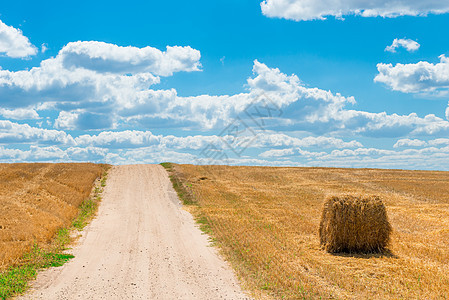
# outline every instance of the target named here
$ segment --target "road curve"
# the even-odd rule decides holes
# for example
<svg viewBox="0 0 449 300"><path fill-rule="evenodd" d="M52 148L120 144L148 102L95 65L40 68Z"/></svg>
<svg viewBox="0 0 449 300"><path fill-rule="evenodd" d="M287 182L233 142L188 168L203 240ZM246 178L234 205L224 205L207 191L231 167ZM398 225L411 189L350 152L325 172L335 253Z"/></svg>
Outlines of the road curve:
<svg viewBox="0 0 449 300"><path fill-rule="evenodd" d="M102 202L99 208L98 215L85 230L77 245L72 252L76 257L62 267L41 271L29 292L20 299L249 299L241 290L233 273L228 266L217 254L216 250L208 244L207 238L196 226L191 215L182 208L172 187L166 172L160 165L128 165L113 167L109 174Z"/></svg>

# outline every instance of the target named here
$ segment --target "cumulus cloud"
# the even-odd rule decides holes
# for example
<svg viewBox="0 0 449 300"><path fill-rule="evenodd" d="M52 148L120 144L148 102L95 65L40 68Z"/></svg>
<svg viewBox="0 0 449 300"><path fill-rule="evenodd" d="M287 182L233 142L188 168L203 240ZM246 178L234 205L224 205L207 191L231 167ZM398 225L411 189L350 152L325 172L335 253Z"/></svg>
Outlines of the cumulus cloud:
<svg viewBox="0 0 449 300"><path fill-rule="evenodd" d="M435 146L440 146L445 145L449 146L449 138L438 138L440 139L436 139L428 141L428 145Z"/></svg>
<svg viewBox="0 0 449 300"><path fill-rule="evenodd" d="M239 118L244 118L249 125L261 129L261 124L255 124L248 112L249 107L267 109L267 103L275 107L274 113L268 117L258 117L263 124L263 130L281 130L286 129L306 132L316 135L324 135L333 133L368 136L400 137L410 134L414 135L425 134L440 135L449 133L449 122L432 115L420 117L416 114L404 115L365 112L349 109L356 102L354 98L316 88L306 87L295 74L287 75L256 60L254 61L253 74L247 81L247 92L231 95L202 95L190 97L179 97L175 89L157 90L149 88L161 80L150 73L137 73L132 75L109 73L101 73L83 68L67 69L60 58L56 57L43 61L40 66L27 71L12 72L0 69L0 97L6 110L34 106L43 109L60 111L55 123L55 128L73 130L119 129L123 127L202 129L200 130L222 129Z"/></svg>
<svg viewBox="0 0 449 300"><path fill-rule="evenodd" d="M96 135L82 135L75 138L75 143L80 146L106 147L109 148L129 148L151 146L158 146L163 148L199 150L211 144L221 149L225 149L231 142L239 147L244 146L248 136L244 136L238 137L226 135L221 136L215 135L200 135L181 137L170 135L165 136L161 135L156 135L149 131L126 130L124 131L104 131ZM301 147L340 148L351 148L362 147L361 143L354 140L346 142L341 139L330 137L312 137L298 138L278 133L262 133L258 134L247 147L253 148L265 148L290 146Z"/></svg>
<svg viewBox="0 0 449 300"><path fill-rule="evenodd" d="M41 46L41 52L44 53L48 50L48 45L45 43L44 42Z"/></svg>
<svg viewBox="0 0 449 300"><path fill-rule="evenodd" d="M349 142L346 142L341 139L330 137L321 136L315 137L311 136L303 138L298 138L289 136L285 134L280 133L272 134L258 134L256 139L252 147L264 148L262 147L283 147L287 146L300 147L308 147L331 148L349 148L362 147L362 144L360 142L353 140Z"/></svg>
<svg viewBox="0 0 449 300"><path fill-rule="evenodd" d="M180 163L202 162L206 163L211 162L200 154L202 148L210 144L224 148L223 139L232 137L208 136L197 135L184 137L156 135L148 131L107 131L94 135L85 134L74 138L62 131L50 130L30 127L29 125L13 123L9 121L0 121L0 144L0 162L11 162L48 161L54 162L71 161L81 161L104 162L115 164L142 163L155 163L167 160ZM376 148L364 148L360 143L355 141L345 142L339 139L330 137L314 137L296 138L283 134L262 133L259 141L251 145L252 151L266 150L259 153L259 158L248 156L235 156L225 160L218 160L213 162L218 164L247 165L308 166L363 167L408 168L449 170L449 139L442 138L425 141L414 139L399 139L395 148L403 148L399 150L388 150ZM20 149L8 148L18 143L23 144ZM410 150L410 146L423 148Z"/></svg>
<svg viewBox="0 0 449 300"><path fill-rule="evenodd" d="M164 151L168 149L177 150L194 150L197 152L203 149L209 145L213 145L217 149L229 150L230 143L237 148L252 148L256 149L263 148L296 147L328 149L334 148L351 148L364 147L360 142L353 140L348 142L334 137L312 136L301 138L293 137L283 133L277 133L259 132L255 139L251 139L251 144L246 144L248 136L214 135L204 135L182 136L154 134L150 131L129 130L115 131L103 131L97 134L83 134L74 138L69 134L61 130L52 130L33 127L27 124L20 124L5 120L0 121L0 143L29 144L54 144L63 147L76 147L102 149L129 149L147 147L153 147Z"/></svg>
<svg viewBox="0 0 449 300"><path fill-rule="evenodd" d="M0 20L0 53L12 58L25 58L36 54L38 50L35 46L31 44L28 38L24 36L21 30L7 25Z"/></svg>
<svg viewBox="0 0 449 300"><path fill-rule="evenodd" d="M398 48L403 48L407 50L408 52L412 52L416 51L420 48L420 44L417 42L413 40L409 39L396 39L398 38L394 39L391 45L386 47L385 50L386 51L390 52L395 53Z"/></svg>
<svg viewBox="0 0 449 300"><path fill-rule="evenodd" d="M416 147L421 147L428 144L427 143L427 142L417 139L400 139L395 143L393 147L395 148L404 147L411 147L409 146Z"/></svg>
<svg viewBox="0 0 449 300"><path fill-rule="evenodd" d="M77 129L82 130L94 130L111 128L113 125L113 121L112 116L106 113L92 113L87 111L83 111L71 112L61 111L58 117L55 121L55 128L65 130L73 130Z"/></svg>
<svg viewBox="0 0 449 300"><path fill-rule="evenodd" d="M263 159L248 157L237 157L229 159L224 162L216 161L217 164L225 163L233 165L300 166L365 167L440 170L449 170L449 146L439 148L435 147L428 147L420 149L387 150L372 148L364 148L337 150L329 152L320 151L316 152L303 150L295 148L290 150L288 149L270 150L258 156ZM79 161L107 162L113 164L148 163L157 163L168 160L179 163L191 163L195 161L201 163L202 159L195 154L168 149L159 152L159 148L149 147L143 147L126 150L113 151L94 147L71 147L65 150L55 146L45 147L33 146L26 150L10 149L0 146L0 161Z"/></svg>
<svg viewBox="0 0 449 300"><path fill-rule="evenodd" d="M377 68L379 72L374 79L375 82L384 83L393 90L408 93L429 93L437 95L446 95L449 91L449 59L444 55L440 55L440 62L435 64L423 61L413 64L401 64L399 63L394 66L391 64L378 63Z"/></svg>
<svg viewBox="0 0 449 300"><path fill-rule="evenodd" d="M269 17L276 17L299 21L311 20L318 19L322 20L329 16L333 16L337 18L342 18L348 15L356 15L364 17L375 17L380 16L389 18L407 15L412 16L424 16L428 14L440 14L449 12L449 3L445 1L431 0L433 1L401 0L394 1L382 0L375 0L371 1L361 0L349 0L345 1L325 0L266 0L261 3L262 13Z"/></svg>
<svg viewBox="0 0 449 300"><path fill-rule="evenodd" d="M16 123L6 120L0 120L0 143L8 144L15 143L48 143L70 145L74 144L73 137L62 131L37 128L31 126L27 124L20 124Z"/></svg>
<svg viewBox="0 0 449 300"><path fill-rule="evenodd" d="M43 61L39 67L35 67L30 70L24 71L16 71L0 70L0 96L3 106L9 108L21 107L33 105L44 102L52 102L57 104L62 109L90 107L102 105L102 110L116 102L126 102L129 95L135 96L137 91L146 89L151 85L159 82L159 78L149 73L141 73L130 76L118 74L105 74L80 68L71 70L64 68L59 58L52 58Z"/></svg>
<svg viewBox="0 0 449 300"><path fill-rule="evenodd" d="M259 156L282 166L281 162L286 161L290 165L340 167L360 167L365 168L369 167L382 168L416 169L437 170L449 170L449 166L448 162L449 156L449 146L439 148L435 147L428 147L420 149L389 150L373 148L362 148L352 149L334 150L330 152L314 152L297 149L289 149L271 150L261 153Z"/></svg>
<svg viewBox="0 0 449 300"><path fill-rule="evenodd" d="M320 157L328 154L325 152L317 152L305 151L300 148L291 148L289 149L274 149L263 152L259 155L260 157L267 158L272 158L277 157L275 158L284 157L292 157L290 156L300 157L308 159L319 157Z"/></svg>
<svg viewBox="0 0 449 300"><path fill-rule="evenodd" d="M7 119L22 120L39 119L39 116L35 109L29 108L20 108L11 110L2 108L0 108L0 115Z"/></svg>
<svg viewBox="0 0 449 300"><path fill-rule="evenodd" d="M255 60L253 66L253 74L247 79L245 92L231 95L203 95L181 98L175 89L156 89L161 76L169 76L174 72L199 70L200 52L188 47L167 47L166 52L152 48L120 47L115 45L97 42L76 42L67 44L55 57L42 61L38 67L21 71L0 70L0 97L2 104L0 115L4 118L15 120L38 119L43 116L58 116L47 120L48 124L58 130L39 128L6 120L0 122L0 161L14 162L25 161L91 161L118 164L169 161L179 162L208 161L199 154L211 144L215 149L230 151L230 147L246 150L251 154L231 158L225 163L238 164L282 165L373 166L410 167L409 159L423 168L430 168L438 162L441 169L448 165L441 159L449 156L449 122L434 115L371 113L350 108L357 103L353 97L305 85L296 74L286 74ZM395 138L394 150L366 148L357 140L362 137ZM183 136L153 134L160 128L182 130ZM232 126L244 127L245 133L233 137ZM445 73L435 69L434 80L443 78ZM195 130L204 134L184 136L187 130ZM427 155L432 158L432 164L423 164ZM440 64L449 64L444 55ZM42 127L44 120L35 123ZM449 107L445 114L449 120ZM20 149L12 149L20 143ZM73 130L70 135L64 130Z"/></svg>
<svg viewBox="0 0 449 300"><path fill-rule="evenodd" d="M415 147L434 146L438 147L439 146L449 146L449 138L437 138L439 139L434 139L426 141L418 139L400 139L395 143L394 148L405 147L411 147L409 146Z"/></svg>
<svg viewBox="0 0 449 300"><path fill-rule="evenodd" d="M35 67L30 70L16 71L0 70L0 96L4 108L10 110L27 107L33 105L61 111L55 128L66 129L93 129L114 128L115 124L121 117L127 118L133 115L151 114L164 119L163 110L160 106L166 107L170 105L170 100L177 96L175 90L158 91L149 89L149 87L160 82L158 75L167 76L180 71L194 71L199 69L200 52L190 47L167 47L165 53L150 47L140 48L124 47L98 42L77 42L67 44L56 57L42 61L39 67Z"/></svg>
<svg viewBox="0 0 449 300"><path fill-rule="evenodd" d="M123 47L113 44L95 41L80 41L69 43L61 49L58 55L65 67L69 69L74 68L82 68L91 70L102 73L106 72L124 74L129 73L133 74L138 73L150 73L162 76L171 76L173 73L183 71L199 71L200 65L199 61L201 56L199 51L188 46L184 47L176 46L173 47L167 46L165 53L153 47L140 48L129 46Z"/></svg>

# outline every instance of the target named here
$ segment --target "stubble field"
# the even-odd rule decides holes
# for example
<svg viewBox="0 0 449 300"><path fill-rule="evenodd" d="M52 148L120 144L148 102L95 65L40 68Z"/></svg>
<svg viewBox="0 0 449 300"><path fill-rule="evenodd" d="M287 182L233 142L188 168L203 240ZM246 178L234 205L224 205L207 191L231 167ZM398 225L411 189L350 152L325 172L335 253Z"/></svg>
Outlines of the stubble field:
<svg viewBox="0 0 449 300"><path fill-rule="evenodd" d="M35 244L42 246L51 241L58 229L69 226L79 211L78 207L90 194L95 180L106 171L107 166L87 163L73 164L50 164L35 163L31 164L0 164L0 271L4 270L9 266L14 265L26 252L30 251Z"/></svg>
<svg viewBox="0 0 449 300"><path fill-rule="evenodd" d="M447 299L449 294L449 172L355 169L243 167L213 166L173 165L171 175L182 183L178 189L187 203L194 203L186 207L196 216L204 231L209 232L225 257L231 263L246 286L258 297L297 299L313 299L317 298L332 299ZM379 195L384 201L393 230L389 253L364 255L330 254L320 248L318 232L322 206L326 196L348 192L374 194Z"/></svg>

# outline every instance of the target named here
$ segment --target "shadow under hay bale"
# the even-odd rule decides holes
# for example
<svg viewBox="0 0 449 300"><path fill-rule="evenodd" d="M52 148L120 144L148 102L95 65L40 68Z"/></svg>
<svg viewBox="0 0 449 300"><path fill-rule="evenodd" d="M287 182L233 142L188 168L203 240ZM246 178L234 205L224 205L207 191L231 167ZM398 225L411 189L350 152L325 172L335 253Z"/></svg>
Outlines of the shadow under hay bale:
<svg viewBox="0 0 449 300"><path fill-rule="evenodd" d="M354 253L375 253L384 252L390 240L390 235L392 230L384 204L378 196L366 196L343 195L339 196L332 196L327 199L324 205L322 215L319 232L320 236L320 245L327 251L333 253L343 252Z"/></svg>

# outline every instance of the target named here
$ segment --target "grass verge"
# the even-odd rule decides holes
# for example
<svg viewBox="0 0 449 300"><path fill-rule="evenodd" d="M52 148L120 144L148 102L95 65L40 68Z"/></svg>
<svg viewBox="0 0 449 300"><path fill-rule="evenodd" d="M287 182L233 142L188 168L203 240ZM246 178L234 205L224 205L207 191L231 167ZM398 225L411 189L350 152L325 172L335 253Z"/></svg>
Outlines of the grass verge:
<svg viewBox="0 0 449 300"><path fill-rule="evenodd" d="M168 162L160 163L166 169L169 174L169 177L172 183L173 187L177 194L179 198L183 203L185 205L196 205L198 204L195 198L193 193L190 189L190 187L184 184L185 180L182 178L182 174L176 170L176 168L173 164Z"/></svg>
<svg viewBox="0 0 449 300"><path fill-rule="evenodd" d="M38 270L53 267L61 266L75 256L63 252L70 241L70 234L68 229L63 228L58 231L56 236L49 249L41 249L36 243L32 250L23 257L20 264L11 268L0 275L0 299L6 299L12 296L23 293L28 288L28 282L36 277Z"/></svg>
<svg viewBox="0 0 449 300"><path fill-rule="evenodd" d="M201 208L191 188L192 186L184 177L182 173L177 170L175 165L168 162L160 163L167 171L173 187L177 194L179 198L187 209L193 216L201 231L209 235L212 245L216 243L213 233L211 225L209 221L208 217L201 212Z"/></svg>
<svg viewBox="0 0 449 300"><path fill-rule="evenodd" d="M71 229L75 229L81 231L93 218L97 210L99 202L101 201L101 194L106 184L107 175L106 172L102 175L99 186L94 187L93 194L82 203L79 208L79 214L73 222L70 228L61 228L57 233L54 239L49 246L42 248L35 244L30 252L25 254L17 265L11 267L6 271L0 274L0 299L4 300L17 295L24 293L28 287L28 283L36 277L38 271L44 269L52 267L60 267L75 256L63 252L73 240L70 235Z"/></svg>

